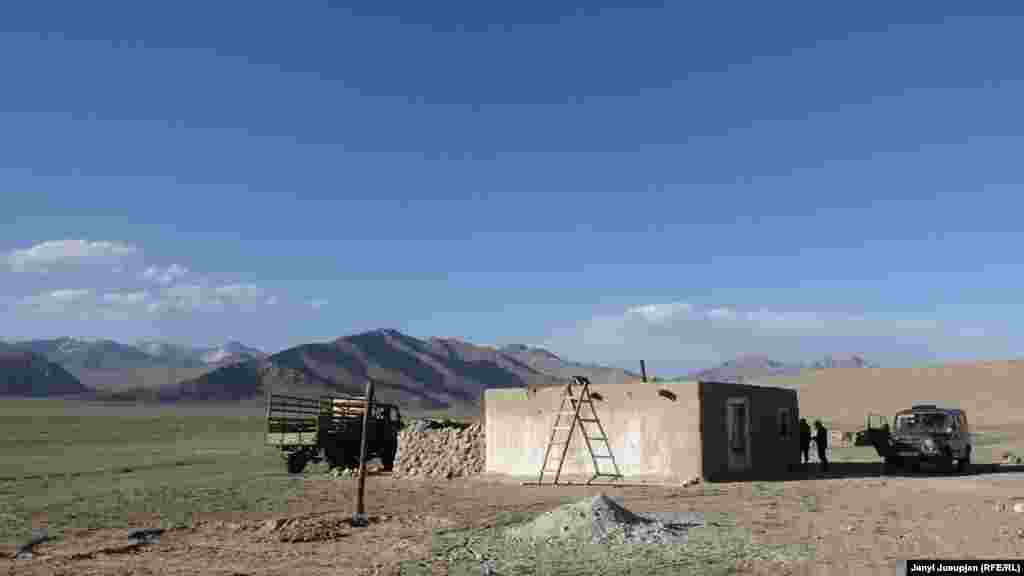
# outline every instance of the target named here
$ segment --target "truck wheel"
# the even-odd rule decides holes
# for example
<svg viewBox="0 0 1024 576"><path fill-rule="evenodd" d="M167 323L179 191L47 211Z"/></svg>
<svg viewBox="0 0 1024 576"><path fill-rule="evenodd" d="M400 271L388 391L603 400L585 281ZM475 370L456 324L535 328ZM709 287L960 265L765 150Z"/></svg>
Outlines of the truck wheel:
<svg viewBox="0 0 1024 576"><path fill-rule="evenodd" d="M358 470L360 463L358 453L353 455L348 455L343 459L346 463L346 467L354 470Z"/></svg>
<svg viewBox="0 0 1024 576"><path fill-rule="evenodd" d="M382 457L382 463L384 471L393 471L397 451L395 448L384 453Z"/></svg>
<svg viewBox="0 0 1024 576"><path fill-rule="evenodd" d="M289 453L287 460L287 469L290 474L299 474L304 470L307 463L307 457L305 453L300 451Z"/></svg>
<svg viewBox="0 0 1024 576"><path fill-rule="evenodd" d="M330 468L334 468L343 467L345 463L344 451L336 447L331 447L325 450L325 454Z"/></svg>

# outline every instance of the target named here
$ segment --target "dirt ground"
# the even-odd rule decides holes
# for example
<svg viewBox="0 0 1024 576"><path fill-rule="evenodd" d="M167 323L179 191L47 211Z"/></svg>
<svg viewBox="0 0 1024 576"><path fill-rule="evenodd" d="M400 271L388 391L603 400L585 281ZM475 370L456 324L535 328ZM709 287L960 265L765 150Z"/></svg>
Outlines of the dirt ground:
<svg viewBox="0 0 1024 576"><path fill-rule="evenodd" d="M816 547L815 559L784 566L745 566L739 574L846 574L891 573L900 558L1024 557L1024 513L1013 512L1014 502L1024 502L1024 472L955 475L928 475L876 477L818 477L814 474L790 481L718 483L685 487L525 487L510 479L484 478L431 482L398 479L383 475L368 477L366 499L371 525L365 528L350 527L356 481L311 474L306 492L287 514L270 516L211 514L192 526L169 530L155 544L132 544L124 529L78 532L38 546L33 559L13 560L13 550L0 550L0 574L171 574L263 575L350 574L396 574L401 561L429 557L435 529L487 526L507 512L540 513L566 502L605 492L635 512L689 511L726 513L751 532L754 540L768 544L802 544ZM137 518L139 529L159 519Z"/></svg>

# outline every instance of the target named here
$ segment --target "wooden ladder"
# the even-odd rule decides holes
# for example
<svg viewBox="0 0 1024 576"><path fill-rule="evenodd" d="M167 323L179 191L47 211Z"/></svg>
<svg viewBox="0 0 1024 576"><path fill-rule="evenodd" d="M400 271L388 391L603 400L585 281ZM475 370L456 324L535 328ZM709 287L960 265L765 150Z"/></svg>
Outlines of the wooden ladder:
<svg viewBox="0 0 1024 576"><path fill-rule="evenodd" d="M545 473L554 473L553 484L558 484L565 457L574 432L578 426L593 463L594 474L585 484L591 484L595 479L603 477L617 479L623 478L613 455L609 441L597 415L589 389L590 383L586 377L574 376L565 389L554 423L537 484L543 484ZM608 471L602 472L598 460L610 460L614 472ZM607 454L595 454L593 443L603 443ZM548 467L551 460L557 460L557 467L553 469ZM589 409L589 414L580 414L585 404ZM593 424L595 428L589 431L584 424ZM564 438L559 439L559 433L566 433ZM563 423L563 419L571 419L567 425ZM578 394L573 388L578 385Z"/></svg>

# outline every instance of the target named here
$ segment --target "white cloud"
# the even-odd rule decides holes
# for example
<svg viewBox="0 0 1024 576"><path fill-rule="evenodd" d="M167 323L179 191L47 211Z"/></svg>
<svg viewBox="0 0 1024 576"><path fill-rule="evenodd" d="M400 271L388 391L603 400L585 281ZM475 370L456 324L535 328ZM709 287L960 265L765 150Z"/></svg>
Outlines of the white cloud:
<svg viewBox="0 0 1024 576"><path fill-rule="evenodd" d="M160 300L152 304L148 309L152 312L193 312L222 310L225 302L212 290L199 284L179 284L169 287L164 291Z"/></svg>
<svg viewBox="0 0 1024 576"><path fill-rule="evenodd" d="M149 293L145 291L139 291L135 292L121 292L107 293L103 295L103 302L112 305L121 305L132 306L144 303L149 300Z"/></svg>
<svg viewBox="0 0 1024 576"><path fill-rule="evenodd" d="M238 303L261 300L265 298L265 291L261 288L252 284L233 284L220 286L215 289L215 293L222 298Z"/></svg>
<svg viewBox="0 0 1024 576"><path fill-rule="evenodd" d="M628 310L628 314L636 315L641 317L652 323L663 323L679 315L690 312L693 308L690 304L683 302L674 302L666 304L654 304L635 307Z"/></svg>
<svg viewBox="0 0 1024 576"><path fill-rule="evenodd" d="M72 302L83 299L91 294L91 290L85 289L63 289L50 292L49 295L53 300L66 303Z"/></svg>
<svg viewBox="0 0 1024 576"><path fill-rule="evenodd" d="M313 299L308 302L309 306L313 308L314 310L318 310L328 305L328 300L324 299Z"/></svg>
<svg viewBox="0 0 1024 576"><path fill-rule="evenodd" d="M734 320L738 317L736 311L730 308L714 308L707 311L707 316L710 318L726 320Z"/></svg>
<svg viewBox="0 0 1024 576"><path fill-rule="evenodd" d="M189 273L188 269L177 264L173 264L165 268L161 268L156 266L149 266L142 274L142 278L149 280L163 286L169 286Z"/></svg>
<svg viewBox="0 0 1024 576"><path fill-rule="evenodd" d="M229 284L213 287L198 283L174 284L163 290L159 297L148 305L148 311L155 313L175 312L180 313L222 311L231 306L242 307L277 302L277 297L268 296L264 289L254 284Z"/></svg>
<svg viewBox="0 0 1024 576"><path fill-rule="evenodd" d="M929 318L895 317L888 315L861 315L808 311L784 311L764 309L740 310L728 307L702 308L683 302L631 307L620 314L597 316L551 334L544 346L559 354L584 361L633 364L641 359L692 369L707 367L744 354L764 354L783 361L814 361L828 354L858 354L878 363L899 363L908 359L964 358L970 350L981 356L1012 353L1008 338L998 330L976 326L958 326Z"/></svg>
<svg viewBox="0 0 1024 576"><path fill-rule="evenodd" d="M81 263L91 261L111 261L135 254L139 251L135 246L121 242L101 241L89 241L81 239L46 241L26 249L11 251L6 258L10 269L15 272L46 271L54 266L72 263Z"/></svg>
<svg viewBox="0 0 1024 576"><path fill-rule="evenodd" d="M39 313L56 314L74 311L82 301L86 300L92 295L92 291L87 289L61 289L39 294L22 299L18 303L19 308Z"/></svg>

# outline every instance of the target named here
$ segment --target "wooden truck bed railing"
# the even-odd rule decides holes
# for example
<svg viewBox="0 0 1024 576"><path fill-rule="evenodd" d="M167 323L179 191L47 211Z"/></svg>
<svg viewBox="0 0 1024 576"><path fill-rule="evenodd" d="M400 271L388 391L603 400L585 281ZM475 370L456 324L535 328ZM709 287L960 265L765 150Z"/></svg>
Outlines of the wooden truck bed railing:
<svg viewBox="0 0 1024 576"><path fill-rule="evenodd" d="M365 398L354 396L324 396L317 398L303 397L278 394L268 394L267 399L267 425L266 444L278 446L317 446L321 432L338 433L361 424L365 410ZM373 421L386 421L391 406L373 403L370 416Z"/></svg>

